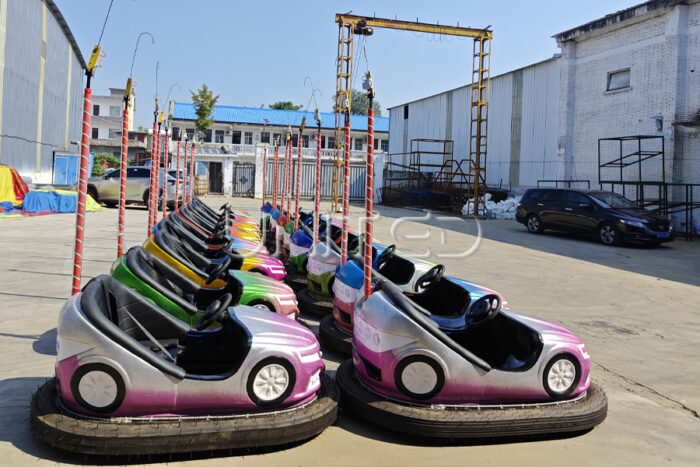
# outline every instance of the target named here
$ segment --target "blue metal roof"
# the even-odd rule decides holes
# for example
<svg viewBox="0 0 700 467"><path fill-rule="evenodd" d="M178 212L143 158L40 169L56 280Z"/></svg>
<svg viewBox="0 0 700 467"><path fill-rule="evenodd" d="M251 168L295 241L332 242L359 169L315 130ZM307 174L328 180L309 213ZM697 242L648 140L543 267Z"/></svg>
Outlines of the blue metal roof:
<svg viewBox="0 0 700 467"><path fill-rule="evenodd" d="M214 121L221 122L252 124L263 124L265 119L269 120L267 125L284 126L291 124L293 129L298 128L303 117L306 116L306 128L315 128L314 113L309 111L298 111L263 108L253 108L216 105L213 112ZM173 119L188 120L196 119L194 104L190 103L176 103L174 107ZM367 131L367 116L359 115L351 115L351 130ZM322 129L334 129L335 114L321 111ZM389 117L375 117L375 132L389 132Z"/></svg>

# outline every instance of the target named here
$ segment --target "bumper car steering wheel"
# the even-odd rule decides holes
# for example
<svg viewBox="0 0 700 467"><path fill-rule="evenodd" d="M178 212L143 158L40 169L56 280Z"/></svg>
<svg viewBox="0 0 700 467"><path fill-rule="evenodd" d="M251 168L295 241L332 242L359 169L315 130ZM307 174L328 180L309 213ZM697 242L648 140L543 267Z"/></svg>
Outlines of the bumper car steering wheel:
<svg viewBox="0 0 700 467"><path fill-rule="evenodd" d="M500 313L501 307L501 299L498 295L492 294L488 294L481 297L470 305L466 313L465 320L467 325L472 326L477 326L493 319Z"/></svg>
<svg viewBox="0 0 700 467"><path fill-rule="evenodd" d="M216 266L209 275L204 285L209 285L217 279L222 278L227 272L230 267L232 260L229 255L225 260Z"/></svg>
<svg viewBox="0 0 700 467"><path fill-rule="evenodd" d="M233 298L230 293L226 293L218 299L210 304L197 323L196 329L200 331L206 329L214 323L221 320L225 314Z"/></svg>
<svg viewBox="0 0 700 467"><path fill-rule="evenodd" d="M428 288L431 284L438 281L443 277L445 270L445 266L440 264L433 267L429 270L416 281L414 288L416 292L421 292Z"/></svg>

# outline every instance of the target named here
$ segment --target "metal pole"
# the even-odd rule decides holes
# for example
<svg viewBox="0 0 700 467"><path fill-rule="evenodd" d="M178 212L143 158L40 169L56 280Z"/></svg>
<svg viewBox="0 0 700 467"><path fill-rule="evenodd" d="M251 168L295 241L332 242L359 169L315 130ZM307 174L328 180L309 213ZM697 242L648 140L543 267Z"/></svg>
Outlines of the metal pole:
<svg viewBox="0 0 700 467"><path fill-rule="evenodd" d="M369 99L368 120L368 128L366 172L365 233L364 260L364 298L367 299L371 293L372 250L373 228L372 222L373 202L373 175L374 155L373 151L374 141L374 112L372 99L371 95Z"/></svg>
<svg viewBox="0 0 700 467"><path fill-rule="evenodd" d="M266 200L266 177L267 155L267 151L268 145L266 142L264 148L263 162L262 193L262 204L264 207Z"/></svg>
<svg viewBox="0 0 700 467"><path fill-rule="evenodd" d="M342 229L341 252L341 265L347 261L348 249L348 227L349 205L350 162L350 134L351 130L350 121L350 112L346 110L344 159L344 172L343 195L343 210Z"/></svg>
<svg viewBox="0 0 700 467"><path fill-rule="evenodd" d="M74 261L72 291L72 295L78 293L80 289L82 266L82 255L84 232L87 188L89 148L89 137L91 117L91 90L90 86L91 72L87 72L87 83L84 94L84 100L81 143L81 155L79 184L77 196L76 221L76 232L74 254Z"/></svg>
<svg viewBox="0 0 700 467"><path fill-rule="evenodd" d="M298 230L299 224L299 205L300 201L301 181L302 155L302 131L300 131L298 138L298 142L297 147L298 151L296 180L295 193L295 208L294 227L294 231Z"/></svg>
<svg viewBox="0 0 700 467"><path fill-rule="evenodd" d="M118 242L117 249L117 257L120 258L123 253L124 234L125 212L126 185L127 175L128 132L128 121L129 117L128 110L128 96L124 98L125 106L123 114L122 136L121 159L120 188L118 227L118 233L117 238Z"/></svg>
<svg viewBox="0 0 700 467"><path fill-rule="evenodd" d="M187 137L185 137L185 141L184 154L185 158L183 168L183 205L187 204L188 187L189 175L188 164L189 160L188 143Z"/></svg>
<svg viewBox="0 0 700 467"><path fill-rule="evenodd" d="M156 104L156 111L154 114L154 119L152 137L152 143L150 167L150 181L149 188L148 211L148 225L147 236L151 236L153 225L153 214L155 181L155 156L157 149L157 144L156 140L157 136L157 102Z"/></svg>
<svg viewBox="0 0 700 467"><path fill-rule="evenodd" d="M315 197L314 215L313 244L317 244L319 239L320 206L321 178L321 123L319 118L318 124L317 139L316 170Z"/></svg>
<svg viewBox="0 0 700 467"><path fill-rule="evenodd" d="M156 161L155 184L155 195L153 215L153 227L157 223L158 207L161 197L160 192L161 188L160 183L160 174L162 143L162 137L161 133L162 123L160 120L158 123L158 136L157 140ZM163 119L161 113L161 117L159 120Z"/></svg>
<svg viewBox="0 0 700 467"><path fill-rule="evenodd" d="M166 124L165 137L164 160L164 168L163 191L163 199L162 218L165 218L167 214L167 201L168 179L169 147L169 130L167 122Z"/></svg>
<svg viewBox="0 0 700 467"><path fill-rule="evenodd" d="M281 211L284 211L284 207L287 199L288 177L288 166L290 157L289 156L289 152L291 141L289 137L287 137L285 149L285 157L283 170L284 170L283 180L282 199L281 207L282 207Z"/></svg>
<svg viewBox="0 0 700 467"><path fill-rule="evenodd" d="M178 134L177 148L176 165L176 172L175 195L175 209L179 208L179 190L180 176L179 178L180 172L180 149L181 143L180 138L180 134Z"/></svg>
<svg viewBox="0 0 700 467"><path fill-rule="evenodd" d="M279 174L278 175L279 152L279 147L278 145L279 141L276 142L274 155L273 178L273 208L276 209L277 207L278 178Z"/></svg>
<svg viewBox="0 0 700 467"><path fill-rule="evenodd" d="M195 142L193 141L191 145L190 171L190 181L189 198L189 202L191 202L193 198L194 192L194 185L196 177L195 176Z"/></svg>

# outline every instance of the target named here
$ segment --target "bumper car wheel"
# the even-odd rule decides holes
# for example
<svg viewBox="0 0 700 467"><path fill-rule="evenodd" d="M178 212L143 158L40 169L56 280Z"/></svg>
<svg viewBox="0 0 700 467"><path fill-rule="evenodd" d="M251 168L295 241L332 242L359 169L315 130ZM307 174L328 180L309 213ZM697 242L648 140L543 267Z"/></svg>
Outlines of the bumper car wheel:
<svg viewBox="0 0 700 467"><path fill-rule="evenodd" d="M124 400L125 392L125 386L124 381L119 372L112 367L102 363L90 363L81 366L75 371L71 379L70 386L72 395L79 404L88 410L98 413L107 413L112 412L118 408Z"/></svg>
<svg viewBox="0 0 700 467"><path fill-rule="evenodd" d="M319 329L319 336L322 344L327 347L346 355L350 355L352 352L352 342L353 336L338 328L334 316L331 314L323 317L320 322Z"/></svg>
<svg viewBox="0 0 700 467"><path fill-rule="evenodd" d="M570 401L505 405L468 405L448 408L438 405L420 405L389 400L367 389L356 377L353 362L351 358L340 365L335 377L340 389L344 408L367 420L385 428L420 437L444 439L447 444L457 440L508 437L557 433L579 433L590 429L603 422L607 414L607 398L602 388L594 382L583 396Z"/></svg>
<svg viewBox="0 0 700 467"><path fill-rule="evenodd" d="M420 355L416 355L407 357L400 361L396 367L394 376L397 386L403 393L412 398L419 400L429 399L438 394L444 385L445 379L444 372L441 366L431 358Z"/></svg>
<svg viewBox="0 0 700 467"><path fill-rule="evenodd" d="M268 358L258 363L250 372L246 386L249 398L259 406L265 406L278 404L284 401L291 393L294 387L296 380L296 374L292 365L287 360L280 358Z"/></svg>
<svg viewBox="0 0 700 467"><path fill-rule="evenodd" d="M570 355L562 354L552 358L546 366L543 373L543 381L544 387L548 394L555 399L559 399L568 396L578 385L580 377L580 366L578 361Z"/></svg>

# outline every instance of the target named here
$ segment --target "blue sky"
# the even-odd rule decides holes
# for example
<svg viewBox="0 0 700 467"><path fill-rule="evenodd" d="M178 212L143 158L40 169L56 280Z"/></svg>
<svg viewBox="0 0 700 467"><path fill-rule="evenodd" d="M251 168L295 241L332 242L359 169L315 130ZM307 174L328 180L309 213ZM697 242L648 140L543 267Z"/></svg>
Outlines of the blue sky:
<svg viewBox="0 0 700 467"><path fill-rule="evenodd" d="M104 93L110 87L123 87L128 77L136 39L142 31L150 32L155 37L155 46L146 37L141 41L134 68L136 87L136 125L150 126L156 89L156 62L160 62L158 92L163 102L171 85L177 83L170 98L189 103L189 91L205 83L220 95L219 104L257 107L288 99L307 107L311 97L311 86L304 79L309 76L322 93L316 97L321 111L330 111L335 90L335 61L337 50L337 26L334 22L334 13L351 11L355 14L386 17L483 28L489 25L494 32L491 72L492 76L548 58L559 51L552 35L633 5L635 0L540 0L536 2L496 0L481 2L471 0L321 1L147 0L115 0L102 42L106 55L93 80L93 93ZM383 109L466 84L471 74L471 39L446 38L401 31L377 30L366 40L367 60L356 61L358 74L364 73L368 65L373 75L377 98ZM55 0L66 19L86 59L97 40L110 0Z"/></svg>

